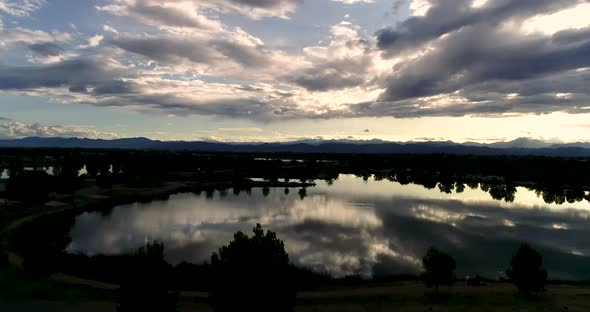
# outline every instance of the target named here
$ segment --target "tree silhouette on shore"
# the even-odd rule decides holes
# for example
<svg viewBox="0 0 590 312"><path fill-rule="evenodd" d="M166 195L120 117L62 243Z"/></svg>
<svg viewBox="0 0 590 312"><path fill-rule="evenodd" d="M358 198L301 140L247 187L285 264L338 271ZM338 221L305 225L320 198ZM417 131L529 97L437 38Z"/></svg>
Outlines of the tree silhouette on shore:
<svg viewBox="0 0 590 312"><path fill-rule="evenodd" d="M161 312L172 312L176 311L177 294L169 293L169 276L170 271L169 266L164 259L164 245L157 241L146 243L146 246L140 248L135 254L125 277L121 284L118 311L121 312L144 312L148 311Z"/></svg>
<svg viewBox="0 0 590 312"><path fill-rule="evenodd" d="M283 241L278 239L275 232L268 230L266 234L259 223L253 230L255 236L249 237L241 232L234 233L234 239L228 245L220 248L218 252L211 255L211 264L213 268L213 284L209 294L210 301L215 311L235 311L240 310L255 311L291 311L294 303L296 290L292 282L291 270L289 264L289 257L285 250Z"/></svg>
<svg viewBox="0 0 590 312"><path fill-rule="evenodd" d="M431 247L423 258L422 261L423 271L422 277L427 285L430 287L435 287L435 294L438 295L439 285L452 285L455 277L453 272L456 267L456 262L450 255Z"/></svg>
<svg viewBox="0 0 590 312"><path fill-rule="evenodd" d="M543 267L543 259L540 253L533 249L527 244L521 244L518 250L511 260L511 267L506 272L508 276L520 291L524 293L538 292L543 291L548 276L547 272Z"/></svg>

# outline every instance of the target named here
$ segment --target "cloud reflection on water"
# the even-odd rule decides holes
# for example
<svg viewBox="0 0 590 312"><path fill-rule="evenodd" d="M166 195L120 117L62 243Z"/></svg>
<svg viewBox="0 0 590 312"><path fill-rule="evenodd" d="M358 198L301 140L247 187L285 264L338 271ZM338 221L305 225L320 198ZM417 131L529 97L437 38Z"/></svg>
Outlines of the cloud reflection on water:
<svg viewBox="0 0 590 312"><path fill-rule="evenodd" d="M291 258L294 263L339 276L358 274L366 276L389 274L418 273L420 266L419 259L429 246L436 246L453 254L458 261L458 273L480 273L495 276L497 271L505 269L512 253L521 241L528 241L545 253L546 264L553 277L575 278L590 278L590 225L590 210L581 208L582 202L560 206L546 204L527 193L535 193L522 188L518 189L517 201L510 203L495 201L484 191L467 189L462 194L445 194L414 185L403 185L387 181L364 181L353 176L342 175L331 187L323 183L307 190L307 197L301 200L296 191L286 195L282 189L273 189L267 197L255 190L250 196L246 194L221 196L217 192L213 198L207 199L205 195L181 194L171 196L169 200L115 207L111 214L87 213L78 216L71 234L73 239L69 251L93 254L117 254L131 251L149 240L156 239L165 241L168 259L175 264L184 260L199 263L208 260L211 253L231 239L233 233L239 230L249 233L254 224L258 222L275 231L284 241Z"/></svg>

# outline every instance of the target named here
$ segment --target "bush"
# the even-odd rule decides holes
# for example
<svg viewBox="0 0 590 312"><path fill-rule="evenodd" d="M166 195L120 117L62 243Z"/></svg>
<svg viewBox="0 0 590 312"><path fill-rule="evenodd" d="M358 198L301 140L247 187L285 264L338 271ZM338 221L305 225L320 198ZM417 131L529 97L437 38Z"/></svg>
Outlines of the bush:
<svg viewBox="0 0 590 312"><path fill-rule="evenodd" d="M7 253L6 253L1 245L0 246L0 268L7 266L9 262Z"/></svg>
<svg viewBox="0 0 590 312"><path fill-rule="evenodd" d="M434 248L429 248L422 260L422 264L424 273L421 275L428 287L435 286L435 293L438 294L438 289L439 285L452 285L455 279L453 271L456 269L456 261L449 255Z"/></svg>
<svg viewBox="0 0 590 312"><path fill-rule="evenodd" d="M168 276L170 272L170 268L164 259L164 244L155 241L139 249L134 256L127 271L127 275L121 283L118 311L123 312L148 311L169 312L176 311L177 294L173 294L169 293L169 284Z"/></svg>
<svg viewBox="0 0 590 312"><path fill-rule="evenodd" d="M521 292L526 293L543 291L548 276L547 272L543 267L543 260L541 254L534 250L527 244L522 244L515 255L512 257L511 264L511 268L506 271L507 275Z"/></svg>
<svg viewBox="0 0 590 312"><path fill-rule="evenodd" d="M291 311L294 303L296 292L290 267L288 255L285 250L283 242L276 237L276 233L268 230L265 235L260 223L253 230L254 236L250 238L241 232L235 233L233 241L219 249L219 253L214 253L211 258L211 264L213 268L213 284L209 294L210 301L215 311L255 310L260 311Z"/></svg>
<svg viewBox="0 0 590 312"><path fill-rule="evenodd" d="M55 179L44 171L23 171L22 173L10 177L6 186L6 193L8 198L28 202L42 202L47 200L50 192L54 191Z"/></svg>

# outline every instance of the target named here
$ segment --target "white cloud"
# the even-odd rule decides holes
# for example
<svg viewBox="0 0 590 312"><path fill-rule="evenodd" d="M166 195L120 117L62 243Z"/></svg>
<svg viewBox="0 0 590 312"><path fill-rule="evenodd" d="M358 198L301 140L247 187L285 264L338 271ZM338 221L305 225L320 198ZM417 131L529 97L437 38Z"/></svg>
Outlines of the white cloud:
<svg viewBox="0 0 590 312"><path fill-rule="evenodd" d="M432 5L430 1L428 0L412 0L410 4L410 10L412 11L412 15L415 16L425 16L431 7Z"/></svg>
<svg viewBox="0 0 590 312"><path fill-rule="evenodd" d="M78 126L46 125L38 123L28 124L16 121L11 119L0 117L0 138L5 139L15 139L27 137L70 137L93 138L102 138L107 139L118 138L118 134L97 130L96 128L87 126Z"/></svg>
<svg viewBox="0 0 590 312"><path fill-rule="evenodd" d="M473 0L472 5L473 8L479 8L485 6L488 2L488 0Z"/></svg>
<svg viewBox="0 0 590 312"><path fill-rule="evenodd" d="M113 27L108 25L103 25L103 29L105 32L109 32L115 34L119 34L119 31Z"/></svg>
<svg viewBox="0 0 590 312"><path fill-rule="evenodd" d="M46 2L43 0L22 0L18 1L4 0L0 0L0 11L10 15L17 16L28 16L32 12L40 9Z"/></svg>
<svg viewBox="0 0 590 312"><path fill-rule="evenodd" d="M136 18L146 24L158 27L184 27L215 30L220 28L220 22L208 15L207 11L215 11L221 13L240 14L254 19L258 19L266 17L274 17L287 18L288 14L294 12L301 0L285 0L263 1L241 0L180 0L176 1L150 0L111 0L110 4L95 7L100 11L108 12L112 14L123 16L131 16Z"/></svg>
<svg viewBox="0 0 590 312"><path fill-rule="evenodd" d="M104 36L100 35L95 35L91 37L88 40L87 44L81 45L77 48L84 49L96 47L101 43L104 38Z"/></svg>
<svg viewBox="0 0 590 312"><path fill-rule="evenodd" d="M130 0L116 0L113 4L102 6L97 6L97 10L121 16L128 16L133 17L148 25L159 27L180 27L195 28L205 30L220 30L221 26L219 22L204 15L201 11L201 6L198 2L186 1L167 2L163 1L147 0L132 1Z"/></svg>
<svg viewBox="0 0 590 312"><path fill-rule="evenodd" d="M31 44L45 42L63 42L67 41L71 39L71 35L67 33L57 32L49 32L38 30L33 30L19 27L15 29L1 33L3 34L0 37L0 48L10 46L16 44Z"/></svg>
<svg viewBox="0 0 590 312"><path fill-rule="evenodd" d="M581 3L581 4L554 13L538 15L528 19L523 22L522 25L523 30L528 33L538 32L547 35L552 35L563 30L574 29L578 29L590 26L590 3Z"/></svg>
<svg viewBox="0 0 590 312"><path fill-rule="evenodd" d="M364 3L373 3L376 1L372 0L333 0L331 1L337 2L341 2L347 4Z"/></svg>

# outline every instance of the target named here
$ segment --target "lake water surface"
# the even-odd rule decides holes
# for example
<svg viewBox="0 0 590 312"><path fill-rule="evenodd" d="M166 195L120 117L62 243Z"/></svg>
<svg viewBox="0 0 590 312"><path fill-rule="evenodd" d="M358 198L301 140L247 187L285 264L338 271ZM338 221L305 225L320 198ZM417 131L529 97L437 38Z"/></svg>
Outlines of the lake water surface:
<svg viewBox="0 0 590 312"><path fill-rule="evenodd" d="M199 263L209 260L211 253L230 241L234 232L241 230L249 235L256 222L274 231L284 242L293 263L340 277L348 275L376 276L394 274L416 273L420 271L420 259L428 247L435 246L453 255L457 262L456 274L482 274L494 278L508 267L510 258L521 242L527 242L542 252L551 278L590 279L590 204L586 201L561 205L547 204L532 191L519 187L513 203L493 200L484 190L465 188L465 192L449 194L417 185L402 185L397 182L368 180L342 174L332 185L320 180L316 187L308 188L304 198L297 188L286 194L284 189L272 189L265 195L262 189L253 189L251 193L216 192L212 194L180 194L171 196L168 200L117 206L107 215L97 212L85 213L78 216L71 231L72 242L67 250L72 253L99 254L118 254L132 252L148 241L156 239L165 242L167 259L172 263L184 261Z"/></svg>

